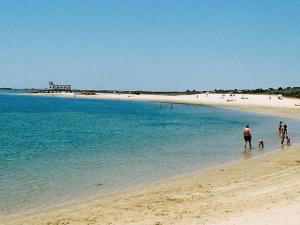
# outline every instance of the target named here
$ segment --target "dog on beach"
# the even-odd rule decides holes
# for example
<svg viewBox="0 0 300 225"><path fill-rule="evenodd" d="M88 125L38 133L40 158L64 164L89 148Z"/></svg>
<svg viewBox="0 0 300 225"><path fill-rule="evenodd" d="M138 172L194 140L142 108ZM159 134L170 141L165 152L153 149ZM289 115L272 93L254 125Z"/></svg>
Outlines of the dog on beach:
<svg viewBox="0 0 300 225"><path fill-rule="evenodd" d="M260 149L264 148L264 144L263 140L259 140L258 142L258 146Z"/></svg>

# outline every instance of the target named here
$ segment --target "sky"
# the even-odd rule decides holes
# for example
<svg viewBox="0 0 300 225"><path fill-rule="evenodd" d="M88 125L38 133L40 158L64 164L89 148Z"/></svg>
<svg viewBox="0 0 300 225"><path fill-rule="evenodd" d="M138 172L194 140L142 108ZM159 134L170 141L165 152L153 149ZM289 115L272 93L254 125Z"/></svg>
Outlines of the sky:
<svg viewBox="0 0 300 225"><path fill-rule="evenodd" d="M300 1L284 0L206 0L55 0L17 0L0 0L0 87L31 88L46 88L49 81L72 84L73 88L86 89L151 90L163 91L195 89L200 90L243 88L261 88L295 86L300 86Z"/></svg>

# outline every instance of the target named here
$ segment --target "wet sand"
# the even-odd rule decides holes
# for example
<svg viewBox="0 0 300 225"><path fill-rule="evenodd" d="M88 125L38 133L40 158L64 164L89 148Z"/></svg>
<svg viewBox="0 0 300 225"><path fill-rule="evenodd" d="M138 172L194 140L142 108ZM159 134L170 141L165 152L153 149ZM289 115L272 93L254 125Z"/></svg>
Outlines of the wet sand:
<svg viewBox="0 0 300 225"><path fill-rule="evenodd" d="M155 185L149 186L133 191L78 204L50 210L42 213L24 216L7 221L2 221L2 224L33 224L37 225L48 224L146 224L254 224L274 224L283 224L279 222L284 220L286 224L300 224L300 174L300 147L291 148L287 147L271 155L245 160L228 166L206 170L196 175L178 179ZM248 157L250 153L245 153Z"/></svg>

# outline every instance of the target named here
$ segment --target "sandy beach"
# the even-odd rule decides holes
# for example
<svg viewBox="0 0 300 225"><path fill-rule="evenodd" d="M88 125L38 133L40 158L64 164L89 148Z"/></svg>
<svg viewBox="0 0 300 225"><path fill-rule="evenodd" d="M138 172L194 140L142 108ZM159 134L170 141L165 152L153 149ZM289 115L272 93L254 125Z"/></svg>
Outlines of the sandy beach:
<svg viewBox="0 0 300 225"><path fill-rule="evenodd" d="M102 198L54 209L29 215L25 215L0 221L0 223L9 225L26 224L31 225L54 224L58 225L67 224L141 224L145 225L174 224L280 224L300 224L300 146L296 145L290 147L285 147L270 155L264 155L263 151L258 158L251 158L251 152L245 152L243 158L247 159L229 165L201 171L192 176L171 180L155 185L149 185L139 189ZM273 115L278 115L300 119L300 100L287 98L279 99L275 96L253 95L231 95L211 94L175 96L135 95L99 94L90 96L69 94L41 94L45 97L49 95L63 97L120 100L127 100L206 105L229 108Z"/></svg>
<svg viewBox="0 0 300 225"><path fill-rule="evenodd" d="M24 216L7 221L2 221L2 224L33 224L37 225L46 224L148 224L273 224L299 224L300 220L300 147L292 149L285 149L268 156L242 161L229 166L206 170L194 176L186 177L156 185L148 186L141 189L62 208L54 209L38 214Z"/></svg>
<svg viewBox="0 0 300 225"><path fill-rule="evenodd" d="M2 0L0 5L0 221L1 225L300 225L300 1L270 1L148 0L56 0Z"/></svg>
<svg viewBox="0 0 300 225"><path fill-rule="evenodd" d="M281 97L280 99L275 95L265 95L243 94L216 94L212 93L208 94L182 95L177 95L173 96L167 95L153 95L143 94L139 95L133 94L111 94L97 93L94 95L89 95L69 93L38 93L36 94L30 94L36 96L45 96L64 97L73 98L94 99L115 100L138 101L143 101L163 103L172 103L200 105L205 105L209 106L230 108L234 110L239 110L278 116L294 118L300 118L300 99Z"/></svg>

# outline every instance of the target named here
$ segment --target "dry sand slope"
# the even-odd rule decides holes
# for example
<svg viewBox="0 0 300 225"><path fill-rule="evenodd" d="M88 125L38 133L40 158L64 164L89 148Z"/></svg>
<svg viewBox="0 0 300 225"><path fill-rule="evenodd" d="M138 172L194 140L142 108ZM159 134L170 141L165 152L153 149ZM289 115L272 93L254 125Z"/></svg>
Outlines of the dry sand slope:
<svg viewBox="0 0 300 225"><path fill-rule="evenodd" d="M166 182L162 184L150 186L134 191L67 207L29 216L24 216L10 221L2 222L6 224L34 224L38 225L47 224L143 224L238 224L300 224L300 148L286 149L265 157L242 161L230 166L211 169L202 172L197 175Z"/></svg>

